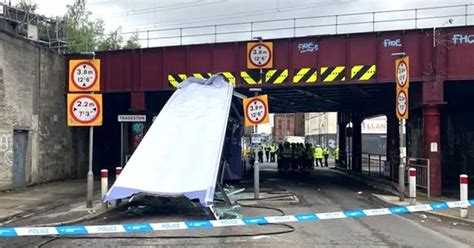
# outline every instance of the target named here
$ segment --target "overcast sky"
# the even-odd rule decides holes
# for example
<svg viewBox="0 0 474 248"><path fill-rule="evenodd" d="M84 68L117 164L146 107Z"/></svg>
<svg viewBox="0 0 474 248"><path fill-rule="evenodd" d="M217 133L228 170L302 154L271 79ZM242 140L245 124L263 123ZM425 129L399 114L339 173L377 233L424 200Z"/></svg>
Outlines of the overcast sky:
<svg viewBox="0 0 474 248"><path fill-rule="evenodd" d="M201 25L215 25L225 23L247 22L263 20L270 20L288 18L311 17L325 15L337 15L350 13L371 12L390 10L422 8L426 7L455 5L474 4L474 0L441 0L437 1L411 0L361 0L357 1L341 0L293 0L214 0L210 1L198 0L88 0L87 6L94 16L104 19L107 33L121 26L123 31L151 30L159 28L177 28ZM39 13L48 16L56 16L65 14L67 4L71 4L74 0L30 0L39 4ZM464 7L446 11L442 9L430 11L419 12L417 16L437 16L455 13L464 12ZM351 22L359 20L369 21L373 18L369 15L364 16L354 16L349 18L339 17L339 22ZM260 24L260 28L271 28L292 24L283 22L279 23ZM308 20L312 25L331 22L331 18L324 19L312 19ZM438 20L432 20L439 26L446 22L445 17ZM237 30L244 29L244 26L229 27L225 30ZM155 36L175 35L177 33L155 33ZM386 15L377 15L377 19L382 20L390 16ZM474 6L470 6L467 11L474 14ZM459 24L464 19L460 17L454 24ZM146 32L140 34L141 38L145 38ZM19 0L11 0L13 5ZM469 17L470 21L474 22L474 17ZM398 23L402 27L409 24ZM197 30L187 30L188 34ZM354 27L346 26L349 31ZM390 17L398 17L397 13ZM297 25L307 25L301 22ZM405 16L412 14L407 12ZM0 0L1 1L8 2L8 0ZM277 35L287 35L281 33Z"/></svg>

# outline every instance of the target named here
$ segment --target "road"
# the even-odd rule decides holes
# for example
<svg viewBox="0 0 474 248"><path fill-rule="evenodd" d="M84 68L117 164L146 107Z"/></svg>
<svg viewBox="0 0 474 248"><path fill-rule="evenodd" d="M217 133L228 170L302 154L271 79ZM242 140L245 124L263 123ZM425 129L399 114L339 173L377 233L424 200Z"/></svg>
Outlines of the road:
<svg viewBox="0 0 474 248"><path fill-rule="evenodd" d="M322 220L316 222L290 223L295 230L284 234L264 235L264 233L290 230L285 226L249 226L186 231L168 231L130 235L117 234L100 236L95 238L87 237L53 239L47 238L13 238L0 240L0 246L36 246L43 242L42 247L83 246L95 247L100 246L114 247L121 246L157 246L246 247L354 247L396 247L400 246L419 247L470 247L474 242L474 227L463 223L456 223L421 214L412 214L403 216L390 215L350 219ZM369 196L375 191L361 183L343 175L333 169L319 167L308 176L290 175L282 176L277 173L274 165L264 164L262 168L262 192L269 190L286 190L297 195L299 202L260 202L260 204L279 208L287 214L377 208L382 207ZM112 212L104 218L87 222L83 224L105 224L166 222L208 218L203 210L195 207L185 201L179 203L172 202L161 202L160 208L146 208L138 215L124 210ZM247 216L263 216L275 215L279 213L269 209L243 208L242 213ZM252 234L252 236L228 237L228 235ZM217 235L222 237L208 237Z"/></svg>

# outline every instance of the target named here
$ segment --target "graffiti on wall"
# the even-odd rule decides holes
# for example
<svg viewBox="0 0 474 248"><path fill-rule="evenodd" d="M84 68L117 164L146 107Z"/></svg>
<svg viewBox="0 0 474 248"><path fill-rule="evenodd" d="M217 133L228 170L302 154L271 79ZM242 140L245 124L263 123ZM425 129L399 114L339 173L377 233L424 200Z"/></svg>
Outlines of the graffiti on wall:
<svg viewBox="0 0 474 248"><path fill-rule="evenodd" d="M13 150L12 133L8 132L0 132L0 185L3 184L10 184L11 182L11 173L13 162Z"/></svg>
<svg viewBox="0 0 474 248"><path fill-rule="evenodd" d="M142 123L133 123L132 126L132 151L136 151L135 150L138 146L143 138L144 134L144 124Z"/></svg>

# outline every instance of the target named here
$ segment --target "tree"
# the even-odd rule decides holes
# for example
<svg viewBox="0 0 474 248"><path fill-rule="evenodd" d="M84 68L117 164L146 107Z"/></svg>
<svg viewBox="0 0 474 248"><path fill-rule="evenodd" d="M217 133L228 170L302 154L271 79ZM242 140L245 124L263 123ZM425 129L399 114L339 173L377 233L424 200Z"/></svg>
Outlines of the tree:
<svg viewBox="0 0 474 248"><path fill-rule="evenodd" d="M92 21L90 20L91 12L87 10L86 5L86 0L75 0L72 5L67 5L67 12L64 18L67 26L68 36L68 52L74 53L81 52L90 52L95 51L100 41L104 35L104 24L103 20L99 19Z"/></svg>
<svg viewBox="0 0 474 248"><path fill-rule="evenodd" d="M119 28L109 34L108 37L98 42L97 50L101 51L108 50L117 50L121 49L121 45L123 42L123 38L120 34L121 30L120 26Z"/></svg>
<svg viewBox="0 0 474 248"><path fill-rule="evenodd" d="M34 3L29 0L20 0L14 7L18 9L22 10L29 13L35 13L38 7L38 4L36 3Z"/></svg>
<svg viewBox="0 0 474 248"><path fill-rule="evenodd" d="M139 36L138 32L136 32L130 36L123 48L126 49L137 49L141 47L140 43L139 42Z"/></svg>

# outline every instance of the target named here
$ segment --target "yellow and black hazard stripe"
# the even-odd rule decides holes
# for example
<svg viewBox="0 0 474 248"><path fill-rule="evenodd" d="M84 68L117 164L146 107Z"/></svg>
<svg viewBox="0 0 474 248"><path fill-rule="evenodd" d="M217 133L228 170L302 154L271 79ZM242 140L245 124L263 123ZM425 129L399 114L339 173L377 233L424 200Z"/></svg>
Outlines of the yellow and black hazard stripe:
<svg viewBox="0 0 474 248"><path fill-rule="evenodd" d="M351 79L356 80L364 81L368 80L373 79L376 73L376 65L353 65L351 69Z"/></svg>
<svg viewBox="0 0 474 248"><path fill-rule="evenodd" d="M186 74L172 74L168 75L168 81L173 87L177 87L179 83L180 83L186 79L187 78Z"/></svg>
<svg viewBox="0 0 474 248"><path fill-rule="evenodd" d="M280 84L286 81L288 77L288 69L271 69L267 71L265 75L266 79L266 83L276 84Z"/></svg>
<svg viewBox="0 0 474 248"><path fill-rule="evenodd" d="M193 77L201 79L207 79L211 77L212 75L212 73L193 73L192 76Z"/></svg>
<svg viewBox="0 0 474 248"><path fill-rule="evenodd" d="M249 85L261 84L261 78L260 71L258 70L251 70L249 71L241 71L240 75L243 82Z"/></svg>
<svg viewBox="0 0 474 248"><path fill-rule="evenodd" d="M317 69L315 68L300 68L294 70L293 83L315 83L317 80Z"/></svg>
<svg viewBox="0 0 474 248"><path fill-rule="evenodd" d="M320 76L322 81L325 82L341 81L345 81L345 66L337 66L333 67L321 67L320 72L321 70Z"/></svg>
<svg viewBox="0 0 474 248"><path fill-rule="evenodd" d="M234 85L235 87L236 83L236 79L233 73L231 72L223 72L221 73L225 80Z"/></svg>

